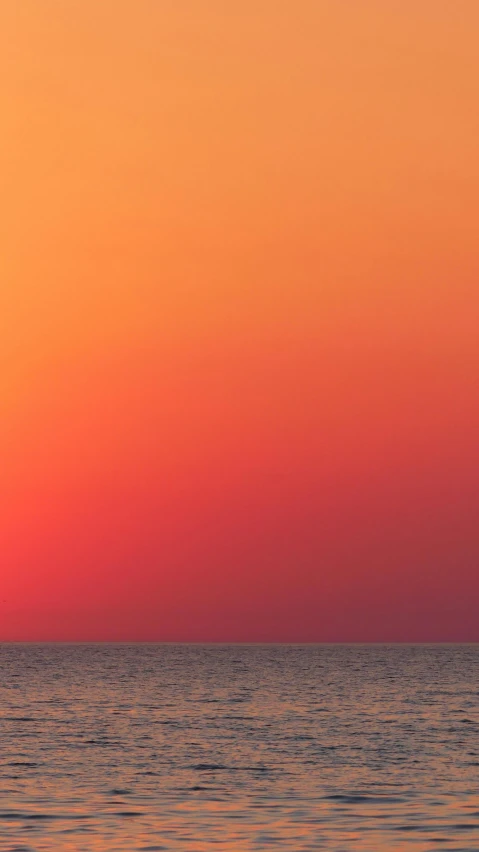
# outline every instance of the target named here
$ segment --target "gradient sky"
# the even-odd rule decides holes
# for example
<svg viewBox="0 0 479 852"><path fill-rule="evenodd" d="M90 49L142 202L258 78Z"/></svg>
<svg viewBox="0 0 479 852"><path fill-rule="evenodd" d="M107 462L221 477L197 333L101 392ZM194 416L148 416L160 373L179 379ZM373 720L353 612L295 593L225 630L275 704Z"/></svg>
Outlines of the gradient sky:
<svg viewBox="0 0 479 852"><path fill-rule="evenodd" d="M478 640L479 582L479 3L475 0L241 0L2 0L0 8L1 191L0 372L0 639L369 641Z"/></svg>

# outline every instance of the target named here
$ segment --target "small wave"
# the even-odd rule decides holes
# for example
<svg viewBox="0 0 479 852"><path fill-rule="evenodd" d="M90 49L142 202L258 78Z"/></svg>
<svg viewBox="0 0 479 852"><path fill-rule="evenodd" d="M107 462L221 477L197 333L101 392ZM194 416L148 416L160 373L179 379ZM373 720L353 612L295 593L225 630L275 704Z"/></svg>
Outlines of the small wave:
<svg viewBox="0 0 479 852"><path fill-rule="evenodd" d="M189 767L196 771L207 771L226 770L230 768L221 764L216 764L200 763Z"/></svg>
<svg viewBox="0 0 479 852"><path fill-rule="evenodd" d="M130 818L143 816L142 812L134 811L120 811L116 812L113 812L112 815L124 818Z"/></svg>
<svg viewBox="0 0 479 852"><path fill-rule="evenodd" d="M28 723L38 721L42 721L33 717L25 716L6 716L8 717L4 717L4 721L24 723Z"/></svg>
<svg viewBox="0 0 479 852"><path fill-rule="evenodd" d="M383 796L373 796L365 794L335 794L324 797L325 800L349 804L399 804L404 803L405 799L401 797Z"/></svg>
<svg viewBox="0 0 479 852"><path fill-rule="evenodd" d="M36 762L26 761L13 761L6 764L6 765L10 767L17 767L34 768L40 766L38 765L41 765Z"/></svg>
<svg viewBox="0 0 479 852"><path fill-rule="evenodd" d="M28 814L22 818L28 820L43 821L47 821L65 818L58 815L43 813L36 813L34 814Z"/></svg>
<svg viewBox="0 0 479 852"><path fill-rule="evenodd" d="M253 766L228 766L221 764L214 764L200 763L189 768L191 768L196 771L219 771L242 772L269 772L270 768L261 765Z"/></svg>

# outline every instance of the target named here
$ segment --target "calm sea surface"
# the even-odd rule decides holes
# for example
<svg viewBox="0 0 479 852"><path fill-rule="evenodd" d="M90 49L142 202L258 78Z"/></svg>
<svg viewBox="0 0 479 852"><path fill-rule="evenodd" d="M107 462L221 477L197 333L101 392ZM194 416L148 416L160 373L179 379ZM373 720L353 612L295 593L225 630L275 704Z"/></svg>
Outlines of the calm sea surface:
<svg viewBox="0 0 479 852"><path fill-rule="evenodd" d="M479 850L479 646L360 646L8 645L0 645L0 851L61 850L227 850L412 850Z"/></svg>

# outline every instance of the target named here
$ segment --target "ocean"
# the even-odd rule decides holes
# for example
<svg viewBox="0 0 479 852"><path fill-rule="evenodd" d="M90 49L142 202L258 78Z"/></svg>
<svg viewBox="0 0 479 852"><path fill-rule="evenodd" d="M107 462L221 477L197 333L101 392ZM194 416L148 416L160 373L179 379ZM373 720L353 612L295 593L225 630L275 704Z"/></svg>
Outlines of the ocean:
<svg viewBox="0 0 479 852"><path fill-rule="evenodd" d="M65 850L92 852L182 850L229 852L247 850L407 850L413 852L479 849L479 645L205 645L159 644L33 645L1 644L0 649L0 852L32 852Z"/></svg>

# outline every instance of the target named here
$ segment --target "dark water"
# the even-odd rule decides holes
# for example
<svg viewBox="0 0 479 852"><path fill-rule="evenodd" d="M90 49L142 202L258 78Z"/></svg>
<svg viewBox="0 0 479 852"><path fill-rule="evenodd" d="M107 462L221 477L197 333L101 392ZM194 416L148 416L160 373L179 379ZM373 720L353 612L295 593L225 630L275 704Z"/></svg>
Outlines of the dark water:
<svg viewBox="0 0 479 852"><path fill-rule="evenodd" d="M479 850L479 646L26 646L0 645L0 850L40 850L250 850L274 848L285 850Z"/></svg>

